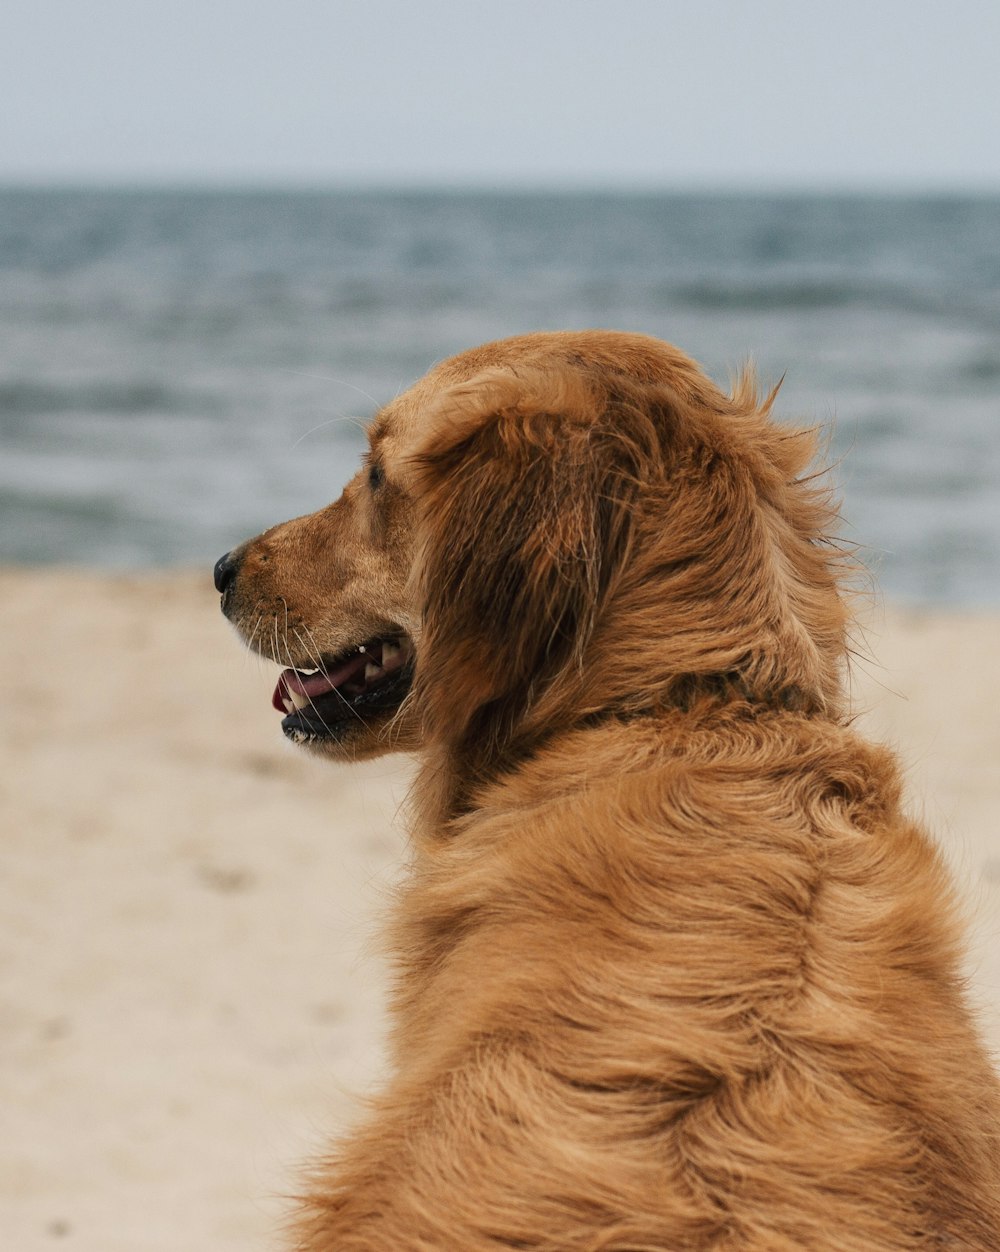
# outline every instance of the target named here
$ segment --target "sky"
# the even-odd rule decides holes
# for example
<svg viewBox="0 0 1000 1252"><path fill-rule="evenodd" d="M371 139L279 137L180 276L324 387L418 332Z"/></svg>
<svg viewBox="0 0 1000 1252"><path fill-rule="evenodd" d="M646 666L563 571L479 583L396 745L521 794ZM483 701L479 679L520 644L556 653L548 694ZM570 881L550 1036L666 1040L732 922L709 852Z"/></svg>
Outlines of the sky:
<svg viewBox="0 0 1000 1252"><path fill-rule="evenodd" d="M466 185L495 187L831 188L1000 190L1000 2L992 0L616 0L32 0L7 8L0 38L0 182L366 185Z"/></svg>

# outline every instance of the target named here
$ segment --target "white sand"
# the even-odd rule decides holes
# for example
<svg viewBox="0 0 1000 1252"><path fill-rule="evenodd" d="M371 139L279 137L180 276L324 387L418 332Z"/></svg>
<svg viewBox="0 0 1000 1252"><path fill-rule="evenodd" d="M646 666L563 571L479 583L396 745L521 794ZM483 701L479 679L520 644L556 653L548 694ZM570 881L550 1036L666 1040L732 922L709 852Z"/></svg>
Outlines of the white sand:
<svg viewBox="0 0 1000 1252"><path fill-rule="evenodd" d="M406 762L394 758L355 769L327 767L285 747L269 701L276 670L245 658L219 613L207 574L140 578L67 571L0 571L4 754L0 790L0 1247L18 1252L65 1248L88 1252L238 1252L274 1248L297 1164L345 1123L355 1094L378 1078L383 977L372 940L406 849L393 819L406 787ZM1000 1038L1000 619L988 616L895 614L868 638L881 663L857 674L856 689L872 730L898 744L910 768L913 801L939 835L968 888L977 920L971 974L992 1039Z"/></svg>

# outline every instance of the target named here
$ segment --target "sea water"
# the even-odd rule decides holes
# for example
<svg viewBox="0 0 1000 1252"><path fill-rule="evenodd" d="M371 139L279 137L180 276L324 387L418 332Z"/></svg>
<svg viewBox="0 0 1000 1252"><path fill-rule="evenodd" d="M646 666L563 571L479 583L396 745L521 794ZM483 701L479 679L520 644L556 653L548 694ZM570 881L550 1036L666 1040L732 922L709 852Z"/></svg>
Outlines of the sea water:
<svg viewBox="0 0 1000 1252"><path fill-rule="evenodd" d="M357 465L365 419L441 358L485 340L532 330L600 326L645 332L677 342L725 386L745 361L754 359L765 386L784 378L777 407L780 417L828 428L828 453L844 501L842 538L858 549L889 598L963 605L1000 604L1000 197L813 195L523 194L482 192L85 190L0 189L0 560L126 567L210 563L235 542L283 518L311 511L336 496Z"/></svg>

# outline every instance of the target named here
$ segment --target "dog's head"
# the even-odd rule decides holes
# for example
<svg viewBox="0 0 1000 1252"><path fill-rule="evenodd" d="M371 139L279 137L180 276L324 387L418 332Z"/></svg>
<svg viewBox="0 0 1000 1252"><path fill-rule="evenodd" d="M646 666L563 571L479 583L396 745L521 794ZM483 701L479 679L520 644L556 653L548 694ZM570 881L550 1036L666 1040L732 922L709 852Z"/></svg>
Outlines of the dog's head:
<svg viewBox="0 0 1000 1252"><path fill-rule="evenodd" d="M838 705L846 612L837 588L838 552L826 538L834 516L826 497L801 476L815 449L812 434L773 424L749 379L727 397L677 348L643 336L596 331L529 335L489 344L444 362L374 417L365 464L336 502L316 513L275 527L223 557L215 569L224 611L252 649L286 667L274 695L286 736L326 755L354 758L436 744L482 760L536 743L547 730L609 715L627 716L712 695L832 714Z"/></svg>

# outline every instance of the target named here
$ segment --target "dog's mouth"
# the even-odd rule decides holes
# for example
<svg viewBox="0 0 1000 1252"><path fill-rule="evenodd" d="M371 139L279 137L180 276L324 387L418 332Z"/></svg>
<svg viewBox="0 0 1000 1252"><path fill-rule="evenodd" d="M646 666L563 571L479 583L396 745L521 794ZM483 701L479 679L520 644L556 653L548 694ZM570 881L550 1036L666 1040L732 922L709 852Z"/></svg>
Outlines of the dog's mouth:
<svg viewBox="0 0 1000 1252"><path fill-rule="evenodd" d="M311 669L285 669L280 676L271 701L275 709L285 714L281 723L284 734L296 743L343 738L358 721L364 723L366 714L381 714L399 707L410 688L413 671L413 644L407 635L373 638L336 657L322 658L318 667Z"/></svg>

